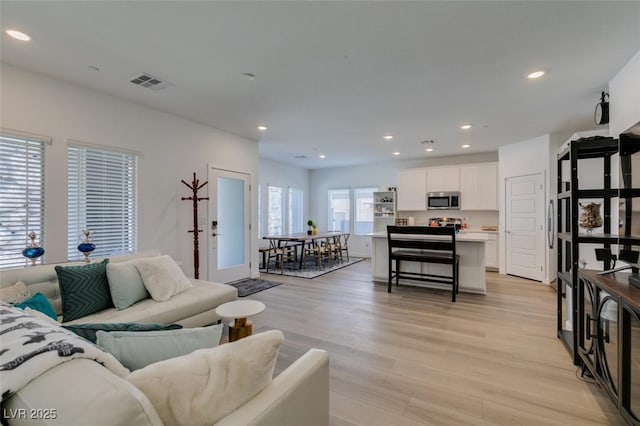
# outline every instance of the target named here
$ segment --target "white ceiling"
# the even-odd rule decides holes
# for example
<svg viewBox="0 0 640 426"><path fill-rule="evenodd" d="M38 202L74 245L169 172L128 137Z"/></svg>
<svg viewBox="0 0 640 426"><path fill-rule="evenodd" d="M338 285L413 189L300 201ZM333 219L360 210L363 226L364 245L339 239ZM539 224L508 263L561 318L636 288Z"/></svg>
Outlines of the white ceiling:
<svg viewBox="0 0 640 426"><path fill-rule="evenodd" d="M91 1L1 1L0 8L2 29L15 28L31 34L32 42L20 43L2 33L1 61L114 95L258 141L261 156L311 169L390 160L494 151L501 146L552 132L570 132L593 128L593 109L608 82L640 48L640 2L597 1L593 2L451 2L337 2ZM175 84L158 93L132 85L128 80L145 71ZM526 72L543 67L550 72L539 81L526 80ZM435 151L427 154L419 142L426 139L436 139ZM458 126L471 122L475 127L465 132ZM241 78L246 72L256 75L252 82ZM270 128L261 134L255 127L263 123ZM393 141L383 140L384 134L393 134ZM90 65L100 67L100 72L88 70ZM460 146L464 142L472 145L465 151Z"/></svg>

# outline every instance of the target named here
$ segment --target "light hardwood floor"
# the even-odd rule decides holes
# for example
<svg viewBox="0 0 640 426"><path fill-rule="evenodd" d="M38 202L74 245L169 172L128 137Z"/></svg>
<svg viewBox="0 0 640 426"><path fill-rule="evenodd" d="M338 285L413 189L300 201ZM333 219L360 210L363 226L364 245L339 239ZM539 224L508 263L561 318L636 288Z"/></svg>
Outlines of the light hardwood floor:
<svg viewBox="0 0 640 426"><path fill-rule="evenodd" d="M579 380L567 350L555 336L556 295L550 287L530 281L487 272L488 295L484 296L460 293L457 303L451 303L449 292L400 286L388 295L385 284L372 282L370 262L365 261L314 279L303 279L262 273L261 278L285 283L279 286L248 297L265 302L267 310L252 318L255 332L271 329L282 329L285 337L276 368L276 375L311 347L326 349L330 355L330 396L332 425L542 425L615 425L624 423L602 389Z"/></svg>

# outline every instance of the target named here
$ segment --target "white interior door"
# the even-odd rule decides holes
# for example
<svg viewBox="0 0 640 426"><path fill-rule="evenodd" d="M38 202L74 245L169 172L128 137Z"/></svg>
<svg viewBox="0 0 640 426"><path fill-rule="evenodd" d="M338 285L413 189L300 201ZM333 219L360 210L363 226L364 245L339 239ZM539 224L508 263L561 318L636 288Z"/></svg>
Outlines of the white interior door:
<svg viewBox="0 0 640 426"><path fill-rule="evenodd" d="M544 203L545 195L544 180L543 173L538 174L507 178L506 185L506 273L535 280L542 281L545 276L545 257Z"/></svg>
<svg viewBox="0 0 640 426"><path fill-rule="evenodd" d="M208 179L210 188L209 213L208 217L210 221L208 225L210 251L208 257L209 281L226 283L250 277L250 175L242 173L218 169L209 167Z"/></svg>

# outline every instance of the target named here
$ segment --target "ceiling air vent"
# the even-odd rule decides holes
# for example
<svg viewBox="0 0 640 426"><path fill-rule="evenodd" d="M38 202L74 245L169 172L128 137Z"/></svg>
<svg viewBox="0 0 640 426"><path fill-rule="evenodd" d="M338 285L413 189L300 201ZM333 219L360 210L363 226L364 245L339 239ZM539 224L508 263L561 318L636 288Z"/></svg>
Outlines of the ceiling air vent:
<svg viewBox="0 0 640 426"><path fill-rule="evenodd" d="M304 155L296 155L292 158L301 159L305 159L309 157L305 155Z"/></svg>
<svg viewBox="0 0 640 426"><path fill-rule="evenodd" d="M159 78L149 74L143 72L143 74L136 76L129 81L136 85L150 89L156 91L164 89L168 87L173 86L173 84L166 81L164 81Z"/></svg>

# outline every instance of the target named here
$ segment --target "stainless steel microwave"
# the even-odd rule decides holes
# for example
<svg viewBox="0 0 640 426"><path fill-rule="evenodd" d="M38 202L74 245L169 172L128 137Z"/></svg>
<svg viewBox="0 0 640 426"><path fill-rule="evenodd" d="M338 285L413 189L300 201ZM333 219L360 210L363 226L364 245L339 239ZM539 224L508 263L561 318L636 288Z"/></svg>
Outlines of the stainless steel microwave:
<svg viewBox="0 0 640 426"><path fill-rule="evenodd" d="M460 209L460 192L428 192L427 195L427 210L456 210Z"/></svg>

